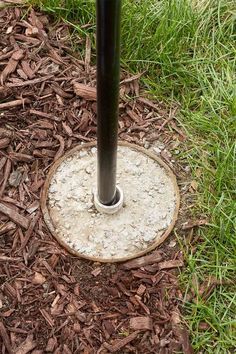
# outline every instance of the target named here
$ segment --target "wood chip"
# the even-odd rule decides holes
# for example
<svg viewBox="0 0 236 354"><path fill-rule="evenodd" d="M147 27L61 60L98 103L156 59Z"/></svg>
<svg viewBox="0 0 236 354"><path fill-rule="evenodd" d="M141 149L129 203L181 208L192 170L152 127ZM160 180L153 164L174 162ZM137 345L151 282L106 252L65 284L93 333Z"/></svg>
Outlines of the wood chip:
<svg viewBox="0 0 236 354"><path fill-rule="evenodd" d="M0 225L0 235L6 234L8 232L12 230L16 229L16 227L15 223L11 222L9 222L4 225Z"/></svg>
<svg viewBox="0 0 236 354"><path fill-rule="evenodd" d="M12 160L16 161L20 161L28 163L32 162L34 160L33 156L21 153L14 152L10 152L9 156L10 156Z"/></svg>
<svg viewBox="0 0 236 354"><path fill-rule="evenodd" d="M2 255L0 255L0 261L5 262L16 262L21 260L21 258L17 257L9 257Z"/></svg>
<svg viewBox="0 0 236 354"><path fill-rule="evenodd" d="M26 80L29 78L27 76L22 69L17 69L17 73L22 79Z"/></svg>
<svg viewBox="0 0 236 354"><path fill-rule="evenodd" d="M32 37L28 37L22 34L20 34L16 33L15 35L14 33L14 38L20 41L21 41L31 44L35 45L39 45L40 43L41 42L37 39Z"/></svg>
<svg viewBox="0 0 236 354"><path fill-rule="evenodd" d="M73 82L74 90L75 94L87 100L96 101L97 97L96 90L96 88L88 86L84 84Z"/></svg>
<svg viewBox="0 0 236 354"><path fill-rule="evenodd" d="M48 352L53 352L57 344L57 339L54 337L50 337L47 343L47 345L45 351Z"/></svg>
<svg viewBox="0 0 236 354"><path fill-rule="evenodd" d="M11 220L25 229L27 229L29 226L29 220L25 217L14 210L8 207L2 203L0 201L0 212L2 213L11 219Z"/></svg>
<svg viewBox="0 0 236 354"><path fill-rule="evenodd" d="M53 327L54 323L54 321L47 311L44 309L39 309L40 312L46 321L49 325L51 327Z"/></svg>
<svg viewBox="0 0 236 354"><path fill-rule="evenodd" d="M0 196L2 196L5 190L6 185L10 175L11 169L11 162L9 158L6 162L6 163L4 171L4 177L1 188L0 189Z"/></svg>
<svg viewBox="0 0 236 354"><path fill-rule="evenodd" d="M24 249L28 242L32 234L37 223L40 216L40 212L38 212L30 222L27 230L25 234L25 237L23 243L22 241L21 249Z"/></svg>
<svg viewBox="0 0 236 354"><path fill-rule="evenodd" d="M57 121L61 121L62 120L58 117L57 117L50 113L47 113L33 109L30 109L29 113L32 114L45 118L50 119Z"/></svg>
<svg viewBox="0 0 236 354"><path fill-rule="evenodd" d="M2 138L4 139L0 139L0 149L4 149L5 148L9 145L11 140L8 138Z"/></svg>
<svg viewBox="0 0 236 354"><path fill-rule="evenodd" d="M35 272L34 277L32 279L32 283L34 284L41 285L46 282L46 278L40 273L39 272Z"/></svg>
<svg viewBox="0 0 236 354"><path fill-rule="evenodd" d="M130 319L130 324L129 322L130 328L131 328L135 330L152 330L153 326L153 323L151 318L150 317L146 317L142 316L143 317L134 317Z"/></svg>
<svg viewBox="0 0 236 354"><path fill-rule="evenodd" d="M32 85L46 81L53 77L53 75L48 75L48 76L36 78L37 79L29 80L25 81L16 83L7 83L6 86L9 87L22 87Z"/></svg>
<svg viewBox="0 0 236 354"><path fill-rule="evenodd" d="M8 76L16 70L18 63L19 60L23 57L24 53L22 49L20 49L14 52L13 53L7 65L2 72L0 78L1 85L3 85Z"/></svg>
<svg viewBox="0 0 236 354"><path fill-rule="evenodd" d="M98 267L94 269L91 273L94 277L98 276L101 272L101 269L102 268Z"/></svg>
<svg viewBox="0 0 236 354"><path fill-rule="evenodd" d="M36 343L33 339L33 334L29 334L24 342L16 349L15 354L26 354L33 350L36 346L37 345Z"/></svg>
<svg viewBox="0 0 236 354"><path fill-rule="evenodd" d="M31 68L29 64L26 60L22 60L21 64L22 66L22 68L24 72L27 76L29 79L33 79L35 75L35 74Z"/></svg>
<svg viewBox="0 0 236 354"><path fill-rule="evenodd" d="M105 343L102 345L111 352L114 353L118 352L120 350L135 339L136 339L139 333L141 333L138 331L136 331L134 332L125 338L124 339L116 340L111 344Z"/></svg>
<svg viewBox="0 0 236 354"><path fill-rule="evenodd" d="M0 128L0 138L4 138L8 137L6 138L11 138L13 134L13 133L12 131L5 128Z"/></svg>
<svg viewBox="0 0 236 354"><path fill-rule="evenodd" d="M57 95L58 95L64 98L69 99L73 97L74 95L65 91L56 83L55 83L51 86L53 90Z"/></svg>
<svg viewBox="0 0 236 354"><path fill-rule="evenodd" d="M91 60L91 41L87 37L84 59L70 50L70 26L62 21L53 24L39 9L26 11L24 7L8 6L0 12L0 35L2 39L0 54L0 75L5 71L4 85L0 87L0 200L7 214L0 212L0 277L2 285L0 291L0 318L5 327L13 352L35 354L51 353L58 354L69 354L76 352L86 354L96 353L161 352L181 352L184 347L184 332L174 332L176 326L181 324L180 319L171 317L172 312L181 305L176 299L184 299L173 271L160 270L157 265L166 261L180 259L179 253L172 257L172 252L153 252L147 256L105 269L100 263L93 265L71 256L53 240L42 216L40 201L43 186L51 165L67 151L82 142L90 142L95 139L97 126L96 77L96 67ZM160 137L166 149L181 149L183 134L173 116L174 110L163 103L139 95L144 93L143 87L139 87L140 72L135 75L123 72L120 90L120 138L140 146ZM208 297L216 283L205 284L206 289L201 296L202 301ZM3 331L0 335L0 351L5 354L9 352L3 340ZM168 164L173 157L166 151ZM77 43L83 45L83 39L77 38ZM94 23L88 23L85 28L92 28ZM199 292L204 287L203 283L198 285ZM18 53L23 50L23 57Z"/></svg>
<svg viewBox="0 0 236 354"><path fill-rule="evenodd" d="M140 284L139 288L137 290L137 294L138 296L142 296L145 292L146 290L146 286L145 286L142 284Z"/></svg>
<svg viewBox="0 0 236 354"><path fill-rule="evenodd" d="M178 324L173 327L173 330L175 334L178 338L182 346L182 350L183 354L194 354L194 351L190 342L189 335L187 330L183 325L179 324Z"/></svg>
<svg viewBox="0 0 236 354"><path fill-rule="evenodd" d="M143 267L150 264L157 263L161 261L163 257L161 253L159 251L155 251L149 255L138 258L127 262L122 264L121 268L128 270Z"/></svg>
<svg viewBox="0 0 236 354"><path fill-rule="evenodd" d="M0 172L2 170L7 160L7 157L3 156L0 160Z"/></svg>
<svg viewBox="0 0 236 354"><path fill-rule="evenodd" d="M142 117L141 117L132 110L130 108L129 110L128 108L127 113L131 119L137 123L143 122L142 121Z"/></svg>
<svg viewBox="0 0 236 354"><path fill-rule="evenodd" d="M72 136L73 134L73 132L69 125L64 122L62 122L62 125L64 130L68 136Z"/></svg>
<svg viewBox="0 0 236 354"><path fill-rule="evenodd" d="M209 221L206 219L199 219L201 220L191 221L190 221L182 225L182 228L183 230L187 230L198 226L207 225Z"/></svg>
<svg viewBox="0 0 236 354"><path fill-rule="evenodd" d="M12 173L10 174L8 182L10 186L15 187L15 188L18 187L21 182L22 178L22 169L20 168L15 169L17 170L12 171Z"/></svg>
<svg viewBox="0 0 236 354"><path fill-rule="evenodd" d="M0 335L7 350L9 354L13 354L15 353L12 348L9 336L8 335L8 334L4 325L3 322L0 321Z"/></svg>
<svg viewBox="0 0 236 354"><path fill-rule="evenodd" d="M148 307L142 302L141 298L137 295L134 296L134 297L138 303L147 314L150 315L150 311Z"/></svg>
<svg viewBox="0 0 236 354"><path fill-rule="evenodd" d="M138 100L140 102L150 107L151 108L155 109L153 110L159 111L160 109L157 104L153 103L152 101L148 99L143 97L139 97Z"/></svg>
<svg viewBox="0 0 236 354"><path fill-rule="evenodd" d="M63 346L63 354L72 354L71 350L69 348L65 343Z"/></svg>
<svg viewBox="0 0 236 354"><path fill-rule="evenodd" d="M23 107L26 103L30 103L30 100L26 98L27 99L12 100L14 101L5 102L0 104L0 109L8 109L13 107L20 106L22 105Z"/></svg>
<svg viewBox="0 0 236 354"><path fill-rule="evenodd" d="M38 200L33 201L27 208L26 211L30 214L31 214L37 210L39 208L40 204Z"/></svg>
<svg viewBox="0 0 236 354"><path fill-rule="evenodd" d="M131 82L139 79L145 72L141 72L143 73L139 73L123 80L119 83L121 84L127 83L131 83Z"/></svg>
<svg viewBox="0 0 236 354"><path fill-rule="evenodd" d="M60 145L60 146L54 158L54 161L58 160L63 154L64 152L65 143L63 137L59 135L55 135L55 138L59 141Z"/></svg>
<svg viewBox="0 0 236 354"><path fill-rule="evenodd" d="M75 324L74 322L73 329L75 333L80 333L81 331L81 327L80 323L76 322Z"/></svg>
<svg viewBox="0 0 236 354"><path fill-rule="evenodd" d="M182 260L171 260L167 261L164 261L158 264L158 268L159 270L175 268L182 267L184 266L184 264Z"/></svg>

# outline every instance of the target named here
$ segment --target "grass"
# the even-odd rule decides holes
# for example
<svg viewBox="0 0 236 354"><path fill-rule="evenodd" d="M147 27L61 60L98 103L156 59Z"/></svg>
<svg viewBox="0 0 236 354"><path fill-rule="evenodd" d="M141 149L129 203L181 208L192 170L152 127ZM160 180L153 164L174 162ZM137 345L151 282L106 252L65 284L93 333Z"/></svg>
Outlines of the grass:
<svg viewBox="0 0 236 354"><path fill-rule="evenodd" d="M236 5L235 0L123 0L122 36L122 65L133 72L147 70L143 81L147 88L158 100L177 101L182 105L178 120L188 133L189 143L187 148L180 156L191 166L193 177L198 182L197 205L193 211L194 215L204 214L210 217L210 226L198 230L200 241L194 254L190 249L186 255L187 266L181 275L181 281L187 292L195 284L197 294L195 303L186 303L185 308L185 318L191 333L192 341L196 353L231 353L236 347L236 301L235 286L218 285L206 301L199 295L198 284L211 275L220 280L234 280L236 268L236 238L235 227L236 219L235 176L236 154L236 83L235 79L236 59ZM43 9L72 23L79 35L89 34L94 42L95 20L95 10L94 1L76 0L32 0L31 3L39 5ZM209 327L204 330L200 329L202 323L207 323ZM90 22L90 26L86 29L81 26Z"/></svg>

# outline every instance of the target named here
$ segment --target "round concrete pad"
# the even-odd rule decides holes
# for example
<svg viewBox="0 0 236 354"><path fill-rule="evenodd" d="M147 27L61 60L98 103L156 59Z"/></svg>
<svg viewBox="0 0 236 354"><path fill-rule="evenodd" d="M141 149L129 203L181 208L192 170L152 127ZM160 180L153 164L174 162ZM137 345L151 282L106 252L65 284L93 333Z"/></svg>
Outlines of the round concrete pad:
<svg viewBox="0 0 236 354"><path fill-rule="evenodd" d="M173 227L176 220L179 206L179 193L175 177L170 169L164 162L154 155L140 147L126 143L119 143L117 166L117 185L123 189L125 200L123 208L113 215L98 213L93 204L93 197L96 186L96 150L95 143L81 145L70 151L53 165L49 173L43 192L41 203L45 221L52 233L61 244L74 254L86 258L102 262L113 262L122 261L140 256L153 249L165 239Z"/></svg>

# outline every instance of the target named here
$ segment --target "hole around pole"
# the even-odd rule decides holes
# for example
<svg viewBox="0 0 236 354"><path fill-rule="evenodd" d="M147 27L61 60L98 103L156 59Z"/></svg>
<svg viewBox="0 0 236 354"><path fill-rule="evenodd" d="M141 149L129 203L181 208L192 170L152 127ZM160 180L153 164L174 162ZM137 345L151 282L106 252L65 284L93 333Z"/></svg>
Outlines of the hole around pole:
<svg viewBox="0 0 236 354"><path fill-rule="evenodd" d="M95 207L99 212L109 214L114 214L118 212L123 206L124 202L124 195L122 190L118 185L116 188L116 193L114 202L110 205L105 205L100 202L97 193L94 194L94 203Z"/></svg>

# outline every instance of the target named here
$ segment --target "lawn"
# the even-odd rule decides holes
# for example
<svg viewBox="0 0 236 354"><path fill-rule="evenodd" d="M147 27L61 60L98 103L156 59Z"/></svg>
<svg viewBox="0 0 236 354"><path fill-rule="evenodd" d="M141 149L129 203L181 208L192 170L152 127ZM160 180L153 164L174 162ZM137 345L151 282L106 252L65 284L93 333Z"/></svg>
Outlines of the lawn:
<svg viewBox="0 0 236 354"><path fill-rule="evenodd" d="M181 284L186 291L186 298L184 302L184 310L186 322L191 334L192 342L196 353L231 353L236 346L236 297L234 280L236 267L236 245L235 228L236 206L235 190L236 84L235 79L236 57L236 2L232 0L180 0L176 1L152 0L123 0L122 34L122 64L124 68L134 73L145 71L142 80L143 84L157 101L178 102L181 107L177 118L189 138L184 150L179 152L177 158L190 166L195 188L195 202L190 211L195 218L207 217L210 221L207 226L198 228L193 236L197 240L193 248L177 234L178 239L186 258L186 267L180 277ZM95 8L94 1L71 0L35 0L30 2L57 17L62 17L73 26L76 36L90 36L94 45L95 39ZM212 290L209 296L204 296L200 285L205 280L212 281ZM195 293L193 302L188 299L190 290Z"/></svg>

